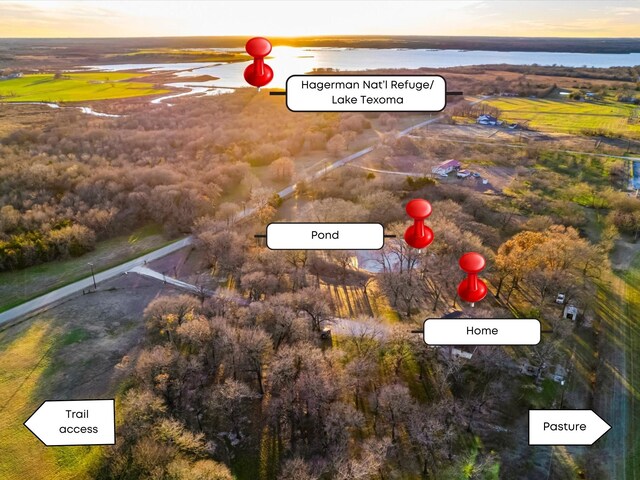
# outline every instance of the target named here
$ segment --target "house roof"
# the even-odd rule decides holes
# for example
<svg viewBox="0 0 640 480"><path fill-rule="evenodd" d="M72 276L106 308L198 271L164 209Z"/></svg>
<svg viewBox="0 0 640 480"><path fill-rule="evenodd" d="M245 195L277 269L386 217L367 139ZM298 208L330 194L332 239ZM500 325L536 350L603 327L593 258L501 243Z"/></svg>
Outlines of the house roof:
<svg viewBox="0 0 640 480"><path fill-rule="evenodd" d="M439 164L438 167L445 168L450 167L454 167L461 166L461 163L458 161L453 159L449 159Z"/></svg>

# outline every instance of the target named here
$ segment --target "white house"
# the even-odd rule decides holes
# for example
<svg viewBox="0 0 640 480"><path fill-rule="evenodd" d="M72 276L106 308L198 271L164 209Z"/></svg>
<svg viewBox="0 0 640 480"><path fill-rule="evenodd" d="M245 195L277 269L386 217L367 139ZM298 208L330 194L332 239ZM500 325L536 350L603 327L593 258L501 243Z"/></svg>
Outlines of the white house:
<svg viewBox="0 0 640 480"><path fill-rule="evenodd" d="M474 348L473 351L470 351L464 347L457 348L455 347L450 347L450 357L453 358L462 358L468 360L472 358L475 350Z"/></svg>
<svg viewBox="0 0 640 480"><path fill-rule="evenodd" d="M446 175L452 171L457 170L461 168L461 163L458 161L453 159L449 159L432 168L432 173L440 175Z"/></svg>
<svg viewBox="0 0 640 480"><path fill-rule="evenodd" d="M550 378L554 380L556 382L562 385L564 385L566 380L567 375L567 371L562 365L558 364L557 364L555 368L555 372L552 374L550 374Z"/></svg>
<svg viewBox="0 0 640 480"><path fill-rule="evenodd" d="M12 73L5 75L0 75L0 80L6 80L20 78L24 75L20 72L14 72L16 73Z"/></svg>
<svg viewBox="0 0 640 480"><path fill-rule="evenodd" d="M488 114L484 114L477 117L476 123L480 125L490 125L494 126L499 125L503 122L499 121L496 117Z"/></svg>

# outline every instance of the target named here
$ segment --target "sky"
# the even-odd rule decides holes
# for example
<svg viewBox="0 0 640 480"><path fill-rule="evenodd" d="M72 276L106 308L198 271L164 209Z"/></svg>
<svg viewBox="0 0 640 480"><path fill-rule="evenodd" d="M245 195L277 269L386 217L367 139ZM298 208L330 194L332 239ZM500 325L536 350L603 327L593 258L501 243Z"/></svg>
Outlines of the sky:
<svg viewBox="0 0 640 480"><path fill-rule="evenodd" d="M148 0L96 1L91 0L73 1L26 1L0 0L0 37L107 37L263 35L270 36L369 35L449 35L593 37L640 37L640 1L594 0L570 1L556 0L518 1L514 0L378 1L365 0L345 1L267 1L178 1Z"/></svg>

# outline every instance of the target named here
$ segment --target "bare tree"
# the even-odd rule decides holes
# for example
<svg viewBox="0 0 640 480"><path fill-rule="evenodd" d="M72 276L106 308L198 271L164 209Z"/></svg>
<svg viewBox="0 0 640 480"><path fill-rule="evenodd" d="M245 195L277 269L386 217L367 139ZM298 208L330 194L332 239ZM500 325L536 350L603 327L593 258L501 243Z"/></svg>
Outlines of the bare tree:
<svg viewBox="0 0 640 480"><path fill-rule="evenodd" d="M375 409L376 415L380 416L391 429L391 438L392 442L396 442L397 431L400 426L409 420L411 414L414 410L415 403L410 394L409 390L405 385L394 383L395 384L385 385L381 387L377 396Z"/></svg>
<svg viewBox="0 0 640 480"><path fill-rule="evenodd" d="M249 386L239 381L227 378L223 383L215 386L211 392L208 403L208 412L211 417L217 421L219 429L226 431L230 430L237 439L243 438L243 429L249 424L248 411L248 406L249 402L258 396L250 390Z"/></svg>
<svg viewBox="0 0 640 480"><path fill-rule="evenodd" d="M265 365L272 354L272 343L268 335L262 330L258 328L246 328L236 330L235 347L236 347L235 356L238 360L241 369L253 375L257 382L260 395L264 394L263 374Z"/></svg>
<svg viewBox="0 0 640 480"><path fill-rule="evenodd" d="M323 323L330 318L331 312L330 302L331 300L329 294L324 290L311 287L308 287L295 292L293 299L294 305L296 309L305 313L310 317L313 330L319 331Z"/></svg>

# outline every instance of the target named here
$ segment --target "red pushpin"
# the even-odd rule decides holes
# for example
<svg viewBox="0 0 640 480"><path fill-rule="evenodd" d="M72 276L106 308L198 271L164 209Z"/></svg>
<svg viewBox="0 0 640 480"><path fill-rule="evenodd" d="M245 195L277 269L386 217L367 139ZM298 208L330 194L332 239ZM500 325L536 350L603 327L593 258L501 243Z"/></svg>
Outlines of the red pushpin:
<svg viewBox="0 0 640 480"><path fill-rule="evenodd" d="M266 38L260 37L253 37L246 43L245 48L248 54L254 57L254 62L245 68L244 73L244 79L251 85L259 88L268 84L273 78L273 71L270 66L264 63L264 58L272 51L272 45Z"/></svg>
<svg viewBox="0 0 640 480"><path fill-rule="evenodd" d="M459 284L457 292L460 298L466 302L470 302L473 308L475 302L479 302L486 297L488 290L486 284L478 278L478 273L484 269L486 263L484 257L478 253L474 252L469 252L462 255L459 260L459 266L468 276Z"/></svg>
<svg viewBox="0 0 640 480"><path fill-rule="evenodd" d="M429 227L425 225L424 220L432 213L432 208L429 202L423 199L412 199L406 206L406 211L409 216L414 219L414 225L408 227L404 234L404 238L407 244L417 249L424 248L432 243L434 236L433 232Z"/></svg>

